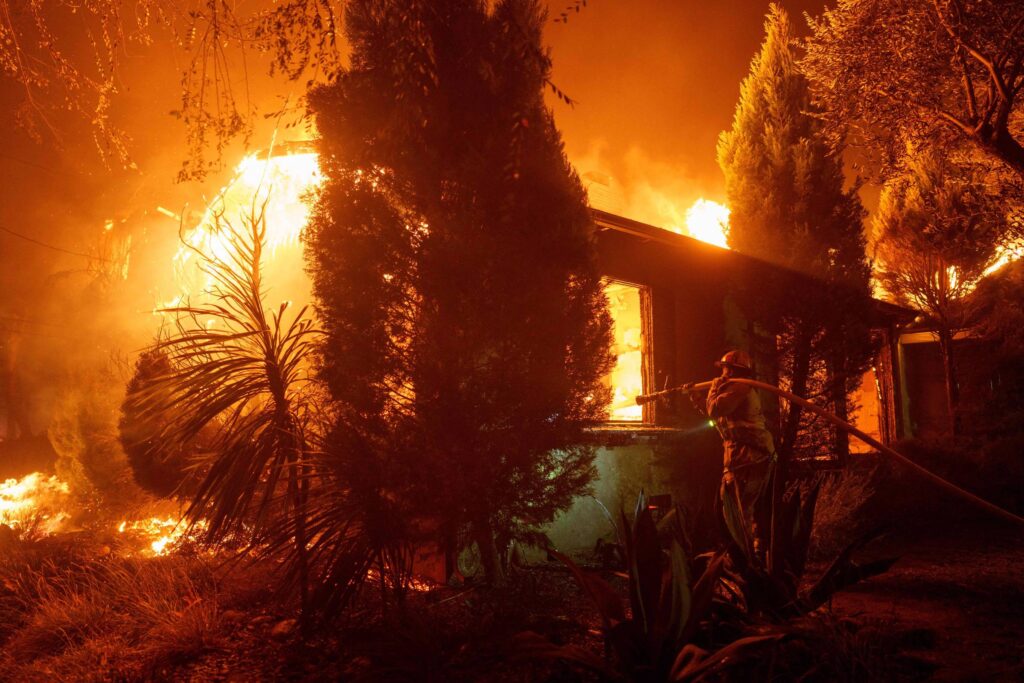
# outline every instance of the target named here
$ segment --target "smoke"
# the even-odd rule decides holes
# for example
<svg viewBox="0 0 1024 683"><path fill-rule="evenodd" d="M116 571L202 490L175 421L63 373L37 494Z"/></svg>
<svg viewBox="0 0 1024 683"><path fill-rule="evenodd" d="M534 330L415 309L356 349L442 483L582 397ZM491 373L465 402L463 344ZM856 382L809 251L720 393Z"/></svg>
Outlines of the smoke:
<svg viewBox="0 0 1024 683"><path fill-rule="evenodd" d="M5 436L7 401L26 409L31 432L39 436L67 403L67 392L89 381L83 374L104 378L120 373L156 331L152 308L177 294L171 262L179 247L178 230L198 225L202 213L248 151L267 147L280 120L271 115L285 105L295 110L303 85L269 78L258 58L249 65L245 87L259 113L250 141L239 140L224 150L225 171L202 182L175 183L186 153L184 124L170 113L179 108L182 58L166 35L147 46L134 46L123 60L116 97L112 98L112 122L130 133L133 168L106 168L99 160L88 128L71 126L58 147L28 139L5 118L10 133L0 160L0 224L36 241L0 233L0 339L0 375L10 366L17 375L12 395L0 398L0 437ZM551 100L570 157L597 207L685 233L686 211L700 196L722 200L722 184L713 154L718 133L730 124L741 80L760 42L766 1L742 0L732 3L669 3L641 0L629 3L593 3L567 24L551 24L545 38L552 44L555 83L578 102L573 108ZM792 0L784 3L793 14L821 9L821 0ZM0 101L19 102L22 92L9 81L0 82ZM293 297L285 286L269 293L275 301ZM303 137L302 126L282 131L281 138ZM302 276L298 249L291 269Z"/></svg>
<svg viewBox="0 0 1024 683"><path fill-rule="evenodd" d="M606 139L601 138L591 142L585 153L571 160L588 192L592 207L676 232L704 239L703 235L695 234L692 229L692 217L688 222L688 214L694 206L708 194L699 179L684 166L658 160L639 147L630 146L621 158L615 158L609 153L610 145Z"/></svg>

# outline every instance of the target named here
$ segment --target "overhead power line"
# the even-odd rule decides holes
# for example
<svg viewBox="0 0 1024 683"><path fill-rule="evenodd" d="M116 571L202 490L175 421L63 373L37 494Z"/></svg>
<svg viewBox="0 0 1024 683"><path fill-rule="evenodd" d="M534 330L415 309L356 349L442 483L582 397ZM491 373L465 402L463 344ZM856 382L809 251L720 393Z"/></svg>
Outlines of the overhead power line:
<svg viewBox="0 0 1024 683"><path fill-rule="evenodd" d="M112 259L88 254L71 250L58 246L47 243L13 230L0 224L0 230L11 235L45 248L64 253L85 258L98 260L110 263L117 263Z"/></svg>
<svg viewBox="0 0 1024 683"><path fill-rule="evenodd" d="M4 321L49 327L61 329L65 329L66 325L60 325L53 323L14 316L0 314L0 321Z"/></svg>

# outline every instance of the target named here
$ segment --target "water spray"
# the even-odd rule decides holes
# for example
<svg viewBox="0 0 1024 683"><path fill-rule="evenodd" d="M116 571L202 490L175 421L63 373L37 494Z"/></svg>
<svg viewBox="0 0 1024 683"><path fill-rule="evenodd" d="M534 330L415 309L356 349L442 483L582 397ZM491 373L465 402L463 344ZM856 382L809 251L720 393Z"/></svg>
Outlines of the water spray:
<svg viewBox="0 0 1024 683"><path fill-rule="evenodd" d="M983 499L978 496L955 485L923 467L847 422L810 401L790 392L773 385L750 379L735 377L730 377L727 381L743 384L770 392L799 405L822 417L835 426L851 434L880 452L895 459L916 473L946 491L971 503L977 507L1008 521L1024 527L1024 518ZM679 393L695 393L709 391L712 381L692 383L636 397L637 405L643 405Z"/></svg>

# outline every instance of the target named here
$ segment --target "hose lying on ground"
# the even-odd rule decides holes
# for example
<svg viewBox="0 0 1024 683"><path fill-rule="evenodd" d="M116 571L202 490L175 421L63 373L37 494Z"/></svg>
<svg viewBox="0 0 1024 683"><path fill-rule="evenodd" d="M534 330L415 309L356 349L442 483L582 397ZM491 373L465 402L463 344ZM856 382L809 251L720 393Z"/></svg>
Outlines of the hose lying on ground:
<svg viewBox="0 0 1024 683"><path fill-rule="evenodd" d="M883 444L874 438L808 400L773 385L749 379L730 376L729 381L747 385L768 391L800 405L805 408L824 418L837 427L855 436L865 443L893 458L946 491L970 502L976 506L1003 519L1024 527L1024 518L985 500L976 495L957 486L919 465L890 447ZM709 381L701 383L684 385L679 387L636 397L636 402L641 405L651 402L674 393L705 391L713 384Z"/></svg>

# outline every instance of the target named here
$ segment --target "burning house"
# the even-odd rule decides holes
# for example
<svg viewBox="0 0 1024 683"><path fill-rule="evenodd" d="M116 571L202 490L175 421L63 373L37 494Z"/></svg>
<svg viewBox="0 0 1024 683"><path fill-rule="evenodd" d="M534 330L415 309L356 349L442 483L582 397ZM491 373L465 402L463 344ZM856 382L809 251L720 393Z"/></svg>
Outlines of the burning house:
<svg viewBox="0 0 1024 683"><path fill-rule="evenodd" d="M742 274L769 270L793 280L794 289L822 285L801 274L791 272L701 240L594 209L601 268L608 279L607 291L614 322L616 366L609 378L614 394L607 423L593 430L599 474L594 496L581 498L549 528L549 535L557 547L577 553L592 550L599 541L614 541L612 520L632 505L639 490L647 491L655 505L683 504L696 514L712 505L721 471L721 442L715 429L684 397L638 406L635 396L688 382L706 380L716 373L713 363L729 348L746 346L751 331L731 298L735 283ZM871 326L880 348L872 368L862 379L854 420L857 427L887 444L912 434L908 420L900 326L909 322L913 313L876 300Z"/></svg>
<svg viewBox="0 0 1024 683"><path fill-rule="evenodd" d="M821 284L725 248L722 226L728 215L723 206L702 200L695 207L705 219L700 230L688 225L692 237L594 208L599 262L607 281L606 290L613 319L615 367L606 379L613 393L608 422L589 431L597 450L598 477L592 496L582 497L550 526L547 533L557 547L574 552L590 551L600 540L614 540L613 513L632 504L641 488L659 505L681 503L694 510L712 505L720 474L722 446L714 428L684 398L641 406L635 400L638 395L685 382L708 379L714 372L713 363L728 348L745 346L750 331L730 296L738 277L745 273L771 270L793 279L794 291ZM186 234L173 260L174 291L162 292L155 308L170 308L201 296L211 283L195 255L201 251L216 255L226 250L216 226L218 220L235 220L254 206L262 206L266 219L267 260L264 273L270 305L310 302L312 295L305 269L301 233L310 209L304 198L321 181L315 151L307 145L283 145L268 156L248 156L238 167L235 175ZM872 369L863 379L855 421L860 428L886 443L913 435L906 366L909 338L898 329L913 317L906 310L876 301L872 323L880 349ZM3 404L13 425L15 397L9 394ZM174 213L159 209L158 213L180 222ZM2 386L13 387L9 371Z"/></svg>
<svg viewBox="0 0 1024 683"><path fill-rule="evenodd" d="M641 406L636 401L637 395L690 381L708 379L714 372L713 364L727 348L746 346L751 331L731 298L735 283L743 274L771 271L793 280L794 290L822 286L809 278L726 249L723 228L728 218L727 208L701 199L685 217L685 225L666 230L594 207L599 263L607 280L606 290L613 319L615 367L606 379L613 393L608 422L591 430L599 476L592 496L582 497L546 530L555 546L573 552L590 552L600 541L614 541L613 514L631 505L642 488L660 505L679 503L695 510L712 506L721 468L721 443L716 431L684 398ZM269 254L266 272L271 306L285 301L308 302L313 297L305 274L301 237L309 206L301 200L320 180L314 149L303 145L285 145L268 157L247 157L193 230L175 259L177 291L171 305L198 293L207 285L190 247L218 252L214 215L232 219L255 203L266 202ZM871 324L880 348L872 368L864 377L856 401L860 408L854 417L858 427L886 443L913 435L900 326L910 321L914 314L877 300ZM594 206L616 206L605 183L590 186Z"/></svg>

